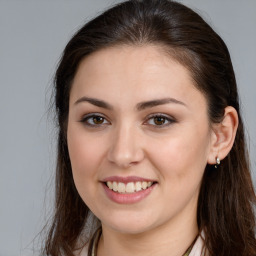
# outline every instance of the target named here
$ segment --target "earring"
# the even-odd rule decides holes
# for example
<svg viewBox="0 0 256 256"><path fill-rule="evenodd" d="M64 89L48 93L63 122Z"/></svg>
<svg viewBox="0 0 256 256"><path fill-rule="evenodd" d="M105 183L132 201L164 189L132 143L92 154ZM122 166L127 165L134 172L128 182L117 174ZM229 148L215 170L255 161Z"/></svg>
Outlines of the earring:
<svg viewBox="0 0 256 256"><path fill-rule="evenodd" d="M220 160L218 156L216 159L215 169L216 167L217 169L220 164Z"/></svg>

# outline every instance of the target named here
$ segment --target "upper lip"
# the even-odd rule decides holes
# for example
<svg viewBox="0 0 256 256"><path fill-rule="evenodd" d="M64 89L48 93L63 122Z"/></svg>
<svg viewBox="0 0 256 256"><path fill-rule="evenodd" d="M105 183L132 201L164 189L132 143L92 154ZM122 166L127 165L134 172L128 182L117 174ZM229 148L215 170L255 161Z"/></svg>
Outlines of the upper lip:
<svg viewBox="0 0 256 256"><path fill-rule="evenodd" d="M105 178L101 181L104 182L109 182L107 181L115 182L113 181L119 182L126 183L124 184L131 182L136 182L140 181L141 182L145 181L150 182L154 182L156 181L151 179L135 176L129 176L125 177L119 176L112 176Z"/></svg>

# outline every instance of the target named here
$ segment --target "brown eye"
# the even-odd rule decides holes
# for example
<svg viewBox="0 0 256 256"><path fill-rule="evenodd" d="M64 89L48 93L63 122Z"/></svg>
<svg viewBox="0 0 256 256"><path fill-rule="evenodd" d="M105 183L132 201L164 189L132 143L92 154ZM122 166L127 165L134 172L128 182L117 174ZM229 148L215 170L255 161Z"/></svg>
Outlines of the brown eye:
<svg viewBox="0 0 256 256"><path fill-rule="evenodd" d="M167 116L163 114L157 114L153 115L150 115L145 124L147 124L153 127L158 128L163 128L168 126L176 122L175 119L170 116Z"/></svg>
<svg viewBox="0 0 256 256"><path fill-rule="evenodd" d="M80 121L83 123L88 126L95 127L97 127L105 125L110 124L108 120L102 116L101 115L91 114L86 116Z"/></svg>
<svg viewBox="0 0 256 256"><path fill-rule="evenodd" d="M158 117L154 117L154 121L155 125L161 125L165 124L166 120L166 118L165 117L157 116Z"/></svg>
<svg viewBox="0 0 256 256"><path fill-rule="evenodd" d="M94 116L93 119L93 123L97 125L103 124L104 122L104 118L100 116Z"/></svg>

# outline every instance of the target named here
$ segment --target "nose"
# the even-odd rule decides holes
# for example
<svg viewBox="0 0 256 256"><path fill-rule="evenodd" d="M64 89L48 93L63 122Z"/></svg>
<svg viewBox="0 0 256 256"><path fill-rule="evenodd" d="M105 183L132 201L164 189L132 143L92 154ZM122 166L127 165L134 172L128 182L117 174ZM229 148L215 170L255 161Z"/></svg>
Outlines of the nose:
<svg viewBox="0 0 256 256"><path fill-rule="evenodd" d="M114 132L114 136L111 139L111 145L108 152L108 160L116 165L121 168L128 168L133 165L137 164L143 160L144 158L144 150L143 150L141 137L136 128L128 127L120 127L119 129Z"/></svg>

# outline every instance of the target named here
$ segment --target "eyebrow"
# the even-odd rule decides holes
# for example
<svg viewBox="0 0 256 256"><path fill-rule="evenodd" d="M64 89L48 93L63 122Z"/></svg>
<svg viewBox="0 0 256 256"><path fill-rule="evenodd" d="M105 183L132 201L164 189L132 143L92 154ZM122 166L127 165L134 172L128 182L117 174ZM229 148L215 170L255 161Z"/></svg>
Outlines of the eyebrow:
<svg viewBox="0 0 256 256"><path fill-rule="evenodd" d="M141 111L145 109L150 108L157 106L166 104L171 103L178 104L183 106L187 106L186 104L176 99L172 98L162 98L164 99L159 99L147 101L139 103L136 105L136 109L139 111ZM87 102L98 107L103 108L110 110L113 110L113 106L112 106L106 102L105 101L94 98L86 97L81 97L83 98L79 98L74 104L76 105L83 102Z"/></svg>
<svg viewBox="0 0 256 256"><path fill-rule="evenodd" d="M75 106L76 105L82 102L88 102L92 104L93 105L98 106L98 107L107 109L112 110L113 108L112 106L104 101L94 98L84 97L83 97L79 99L75 102Z"/></svg>
<svg viewBox="0 0 256 256"><path fill-rule="evenodd" d="M149 101L141 102L143 103L138 103L136 106L137 110L141 111L142 110L143 110L147 108L151 108L157 106L166 104L171 103L178 104L183 106L187 106L186 104L176 99L172 98L165 98L161 99L158 99Z"/></svg>

